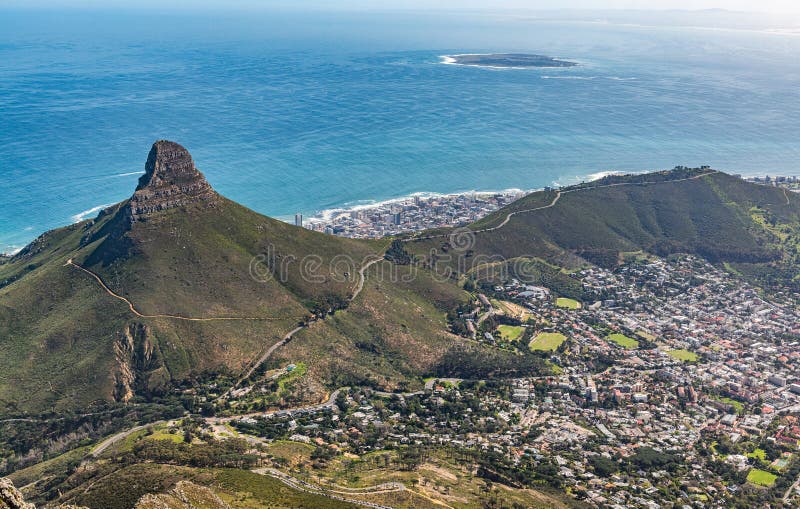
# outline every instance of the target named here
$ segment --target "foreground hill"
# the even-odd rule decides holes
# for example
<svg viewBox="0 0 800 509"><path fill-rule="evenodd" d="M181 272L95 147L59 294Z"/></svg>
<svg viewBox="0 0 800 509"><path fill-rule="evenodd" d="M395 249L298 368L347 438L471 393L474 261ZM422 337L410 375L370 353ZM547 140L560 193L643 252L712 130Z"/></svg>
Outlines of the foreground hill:
<svg viewBox="0 0 800 509"><path fill-rule="evenodd" d="M327 236L262 216L217 194L194 165L186 149L174 143L159 140L150 151L144 174L132 198L102 211L97 218L46 233L0 266L0 339L0 412L15 414L52 408L78 408L96 400L128 401L135 396L159 393L176 381L205 372L243 373L260 355L298 325L347 306L360 285L360 268L383 253L381 244ZM443 308L409 324L410 351L417 342L442 353L446 334ZM448 299L464 299L465 294L452 284L430 282L406 289L409 295L441 287ZM435 362L435 355L422 362L399 361L402 366L385 373L385 378L396 375L399 368L407 376ZM364 313L353 326L362 330L383 318ZM418 329L426 331L437 328L442 340L414 333ZM326 368L324 361L312 367L322 377ZM428 302L423 294L414 299Z"/></svg>

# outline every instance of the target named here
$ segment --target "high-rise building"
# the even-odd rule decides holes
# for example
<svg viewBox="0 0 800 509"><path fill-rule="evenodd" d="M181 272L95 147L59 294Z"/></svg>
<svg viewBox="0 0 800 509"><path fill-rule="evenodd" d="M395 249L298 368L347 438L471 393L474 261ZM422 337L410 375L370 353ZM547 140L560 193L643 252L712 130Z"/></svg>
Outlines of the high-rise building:
<svg viewBox="0 0 800 509"><path fill-rule="evenodd" d="M298 212L298 213L295 214L295 225L298 226L302 227L303 225L303 218L302 214Z"/></svg>

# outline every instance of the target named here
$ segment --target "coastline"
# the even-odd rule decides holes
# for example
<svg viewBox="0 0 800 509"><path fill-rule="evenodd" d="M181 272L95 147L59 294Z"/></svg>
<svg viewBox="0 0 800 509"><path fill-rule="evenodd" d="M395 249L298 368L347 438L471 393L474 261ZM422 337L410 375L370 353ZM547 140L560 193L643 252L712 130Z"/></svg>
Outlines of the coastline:
<svg viewBox="0 0 800 509"><path fill-rule="evenodd" d="M446 193L421 191L408 194L380 200L360 200L356 202L346 202L340 206L317 210L306 216L307 211L299 211L304 215L304 224L328 223L341 216L348 216L356 212L374 210L410 202L417 197L424 199L446 198L451 199L475 195L479 196L504 195L515 193L527 194L545 189L542 187L528 189L510 188L498 190L469 190ZM554 186L567 186L597 180L606 176L617 174L634 174L651 172L657 170L651 169L636 171L608 170L581 175L565 176L550 183ZM101 204L71 215L62 225L52 228L57 229L89 219L97 212L114 204ZM11 257L20 251L39 236L49 230L44 230L29 238L24 245L12 244L0 245L0 257ZM763 170L750 172L734 172L745 179L764 176ZM295 216L279 214L271 217L287 223L293 223ZM23 230L28 232L33 230L29 227ZM270 214L256 210L265 215Z"/></svg>
<svg viewBox="0 0 800 509"><path fill-rule="evenodd" d="M501 190L471 190L446 193L420 191L397 197L381 200L362 200L366 203L352 204L343 204L342 206L319 210L304 220L310 223L315 222L328 221L334 219L338 216L360 211L366 211L413 201L416 198L428 199L445 198L454 198L473 195L483 196L501 194L523 193L527 194L541 189L535 189L525 190L517 188L509 188ZM294 218L287 216L278 216L275 218L291 222Z"/></svg>
<svg viewBox="0 0 800 509"><path fill-rule="evenodd" d="M338 217L348 216L359 211L369 211L410 202L416 198L429 199L443 198L452 199L474 195L480 196L503 195L514 193L527 194L544 189L540 187L528 189L510 188L498 190L466 190L450 192L440 192L420 191L404 195L378 200L365 199L354 202L346 202L339 206L316 210L312 212L301 211L304 217L304 224L310 225L331 223ZM610 170L575 176L565 176L550 184L555 186L576 184L585 181L595 180L607 175L621 172ZM93 218L93 214L113 204L101 204L71 215L64 224L54 228L59 228ZM42 231L32 237L22 245L0 245L0 255L7 256L13 256L46 231ZM280 214L271 217L290 224L294 222L294 215L286 215ZM269 214L255 210L268 216ZM624 172L628 173L640 173L638 172Z"/></svg>

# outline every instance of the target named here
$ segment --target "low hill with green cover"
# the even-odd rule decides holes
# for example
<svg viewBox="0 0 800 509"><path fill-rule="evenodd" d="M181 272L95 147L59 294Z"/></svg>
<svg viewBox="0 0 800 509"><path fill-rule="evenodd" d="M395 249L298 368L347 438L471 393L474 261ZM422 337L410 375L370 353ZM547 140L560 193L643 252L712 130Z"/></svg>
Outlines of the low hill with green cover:
<svg viewBox="0 0 800 509"><path fill-rule="evenodd" d="M779 188L753 184L736 177L708 169L678 169L667 172L609 177L589 183L561 189L535 192L455 233L444 230L405 243L406 250L442 271L447 267L458 272L475 271L477 266L522 258L540 258L563 267L576 267L589 263L605 266L614 266L625 253L642 251L661 256L677 253L689 253L699 255L715 263L725 263L761 282L796 284L792 279L798 275L798 243L800 239L800 198Z"/></svg>

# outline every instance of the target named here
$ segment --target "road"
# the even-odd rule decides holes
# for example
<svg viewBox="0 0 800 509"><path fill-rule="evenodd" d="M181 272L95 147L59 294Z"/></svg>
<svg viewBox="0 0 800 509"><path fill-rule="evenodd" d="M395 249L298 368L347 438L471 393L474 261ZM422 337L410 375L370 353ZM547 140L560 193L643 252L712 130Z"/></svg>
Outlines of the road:
<svg viewBox="0 0 800 509"><path fill-rule="evenodd" d="M341 391L349 389L348 387L343 387L333 391L329 396L325 402L313 405L295 407L288 409L277 410L244 414L227 417L212 417L206 418L206 421L213 424L218 424L249 417L267 417L275 415L284 416L292 416L296 414L306 413L319 411L327 408L331 408L335 405L336 399Z"/></svg>
<svg viewBox="0 0 800 509"><path fill-rule="evenodd" d="M156 421L148 424L137 426L116 434L101 442L90 452L88 456L96 458L109 447L114 444L136 432L147 428L148 427L165 423L166 421Z"/></svg>
<svg viewBox="0 0 800 509"><path fill-rule="evenodd" d="M798 478L789 488L784 495L782 501L783 499L784 504L788 502L792 495L795 489L796 490L800 484L800 476L798 476Z"/></svg>
<svg viewBox="0 0 800 509"><path fill-rule="evenodd" d="M279 341L274 344L259 358L256 361L246 373L227 391L219 398L224 398L228 396L230 392L238 388L243 381L251 376L254 371L270 357L276 350L290 341L295 334L308 327L313 321L299 325L284 335ZM359 276L359 281L355 289L348 302L353 302L358 296L364 288L366 277L366 271L373 265L385 259L381 257L372 260L362 265L358 272Z"/></svg>
<svg viewBox="0 0 800 509"><path fill-rule="evenodd" d="M279 348L291 340L296 333L304 329L307 325L301 325L296 327L284 335L283 338L271 346L256 362L244 375L236 385L231 390L238 386L243 380L249 378L256 369L265 361Z"/></svg>

